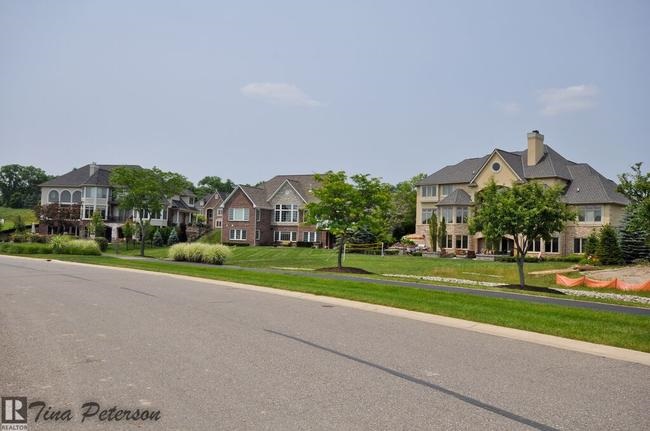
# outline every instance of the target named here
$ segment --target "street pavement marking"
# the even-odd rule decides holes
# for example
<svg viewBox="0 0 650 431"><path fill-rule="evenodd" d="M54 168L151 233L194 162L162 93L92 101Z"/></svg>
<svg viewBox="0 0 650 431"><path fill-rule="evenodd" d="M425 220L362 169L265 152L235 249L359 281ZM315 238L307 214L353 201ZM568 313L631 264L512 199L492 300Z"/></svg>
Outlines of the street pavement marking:
<svg viewBox="0 0 650 431"><path fill-rule="evenodd" d="M485 334L542 345L601 357L650 366L650 353L604 345L527 331L443 316L338 298L285 290L277 288L264 287L232 282L208 279L183 275L163 273L137 269L114 267L73 262L52 260L48 262L59 264L83 266L97 268L97 266L111 270L132 272L142 274L176 278L182 280L197 282L283 296L334 305L430 323ZM44 262L43 259L3 255L7 258L37 260Z"/></svg>

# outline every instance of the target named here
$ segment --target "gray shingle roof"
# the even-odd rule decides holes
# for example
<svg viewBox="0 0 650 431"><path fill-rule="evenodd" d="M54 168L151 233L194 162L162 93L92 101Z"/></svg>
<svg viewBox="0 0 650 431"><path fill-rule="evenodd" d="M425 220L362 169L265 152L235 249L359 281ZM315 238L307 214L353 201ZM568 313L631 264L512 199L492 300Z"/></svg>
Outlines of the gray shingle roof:
<svg viewBox="0 0 650 431"><path fill-rule="evenodd" d="M239 186L249 197L253 202L254 205L258 208L264 208L269 209L271 208L266 198L267 196L265 189L258 187L243 186Z"/></svg>
<svg viewBox="0 0 650 431"><path fill-rule="evenodd" d="M316 180L314 174L307 174L305 175L278 175L267 181L261 185L267 193L266 199L268 200L278 189L285 181L290 181L289 182L303 198L307 203L315 200L312 191L315 188L319 186L319 184Z"/></svg>
<svg viewBox="0 0 650 431"><path fill-rule="evenodd" d="M575 164L566 168L573 179L565 193L564 198L566 203L573 204L584 204L615 203L625 205L629 204L629 200L623 195L616 191L617 185L612 181L604 177L587 164Z"/></svg>
<svg viewBox="0 0 650 431"><path fill-rule="evenodd" d="M463 189L457 189L437 203L437 206L453 206L451 205L464 206L473 205L471 198Z"/></svg>
<svg viewBox="0 0 650 431"><path fill-rule="evenodd" d="M484 157L466 159L455 165L449 165L430 175L416 185L452 184L469 183L482 165L486 162L489 155L483 156Z"/></svg>
<svg viewBox="0 0 650 431"><path fill-rule="evenodd" d="M625 205L629 203L628 199L616 191L616 183L606 178L586 164L578 164L563 157L549 146L544 144L544 155L536 165L532 166L527 165L528 150L512 152L497 149L495 150L520 177L527 180L550 178L559 178L567 181L569 185L564 196L565 202L572 204L611 203ZM466 159L455 165L446 166L418 183L418 185L451 184L467 184L472 180L491 155L492 154L478 158ZM442 200L438 205L444 205L453 194Z"/></svg>
<svg viewBox="0 0 650 431"><path fill-rule="evenodd" d="M193 207L188 205L181 199L175 200L177 199L172 199L172 208L175 208L190 211L196 211L196 208Z"/></svg>
<svg viewBox="0 0 650 431"><path fill-rule="evenodd" d="M80 168L76 168L69 172L40 184L41 187L79 187L86 185L108 186L110 185L109 181L110 171L117 167L123 167L142 168L137 165L97 165L97 170L92 176L90 173L90 163Z"/></svg>

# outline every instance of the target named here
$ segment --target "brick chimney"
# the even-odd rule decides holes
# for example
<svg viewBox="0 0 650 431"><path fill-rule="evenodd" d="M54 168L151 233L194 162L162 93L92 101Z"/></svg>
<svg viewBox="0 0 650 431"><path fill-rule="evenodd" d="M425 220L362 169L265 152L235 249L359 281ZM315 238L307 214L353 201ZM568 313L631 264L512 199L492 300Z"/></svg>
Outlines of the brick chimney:
<svg viewBox="0 0 650 431"><path fill-rule="evenodd" d="M96 173L98 168L96 162L93 162L89 165L90 169L90 176L94 175L95 171Z"/></svg>
<svg viewBox="0 0 650 431"><path fill-rule="evenodd" d="M536 165L542 158L544 154L544 136L540 134L538 130L533 130L532 132L527 134L528 145L527 154L527 165L532 166Z"/></svg>

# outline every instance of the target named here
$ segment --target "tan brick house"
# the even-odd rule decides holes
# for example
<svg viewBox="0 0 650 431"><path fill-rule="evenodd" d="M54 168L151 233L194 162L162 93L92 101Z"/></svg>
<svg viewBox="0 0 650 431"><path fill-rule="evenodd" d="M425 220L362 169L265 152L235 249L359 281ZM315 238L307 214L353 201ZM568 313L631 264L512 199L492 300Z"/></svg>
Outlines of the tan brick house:
<svg viewBox="0 0 650 431"><path fill-rule="evenodd" d="M205 217L207 226L211 229L221 229L223 220L223 212L221 205L228 196L228 193L216 191L216 192L206 195L199 203L201 210L201 214Z"/></svg>
<svg viewBox="0 0 650 431"><path fill-rule="evenodd" d="M240 185L225 199L221 205L223 215L222 230L222 243L260 245L308 243L328 247L331 241L328 233L305 223L305 206L315 200L313 189L319 185L313 175L279 175L255 187Z"/></svg>
<svg viewBox="0 0 650 431"><path fill-rule="evenodd" d="M527 135L527 149L513 152L495 149L491 153L481 157L466 159L457 164L445 167L435 172L417 184L416 234L421 235L428 247L430 238L428 224L431 214L435 212L439 220L445 219L447 229L446 248L461 253L471 250L480 253L486 251L486 244L482 234L469 235L468 220L471 216L476 194L493 179L498 185L509 186L517 182L537 181L549 185L562 184L565 188L563 200L578 214L577 221L568 224L563 231L555 234L551 241L538 240L533 243L530 252L535 253L563 255L582 252L585 240L590 233L608 223L615 226L620 224L628 199L616 191L616 184L603 176L586 163L576 163L568 160L544 143L544 136L535 130ZM495 252L509 253L513 251L513 239L504 237Z"/></svg>

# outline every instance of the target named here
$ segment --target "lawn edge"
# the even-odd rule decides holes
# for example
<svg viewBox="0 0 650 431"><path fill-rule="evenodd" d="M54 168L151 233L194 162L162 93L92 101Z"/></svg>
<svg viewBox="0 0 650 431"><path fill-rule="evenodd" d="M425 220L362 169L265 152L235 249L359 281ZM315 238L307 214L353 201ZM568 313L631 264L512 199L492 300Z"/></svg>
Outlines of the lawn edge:
<svg viewBox="0 0 650 431"><path fill-rule="evenodd" d="M242 289L323 303L399 317L464 330L552 347L601 357L650 366L650 353L629 349L594 343L546 334L456 318L376 304L315 294L254 285L165 272L106 265L85 263L64 260L50 259L50 261L62 264L85 266L100 266L107 269L168 277L196 282ZM18 259L35 259L44 260L43 258L6 255L2 256Z"/></svg>

